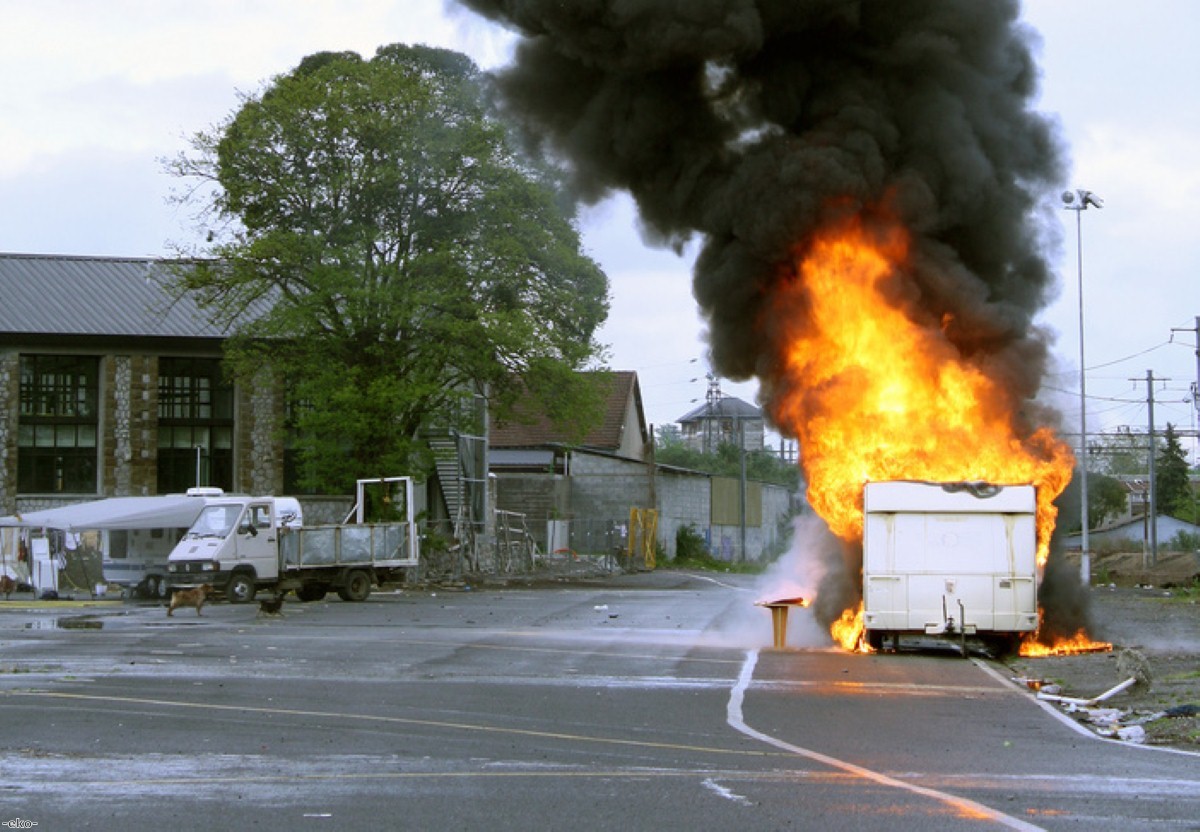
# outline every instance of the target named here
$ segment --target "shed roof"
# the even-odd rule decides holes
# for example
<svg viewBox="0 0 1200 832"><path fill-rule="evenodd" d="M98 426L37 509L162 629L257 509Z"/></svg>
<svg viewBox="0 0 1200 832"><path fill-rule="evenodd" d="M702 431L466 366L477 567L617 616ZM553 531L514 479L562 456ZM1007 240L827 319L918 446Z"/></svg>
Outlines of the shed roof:
<svg viewBox="0 0 1200 832"><path fill-rule="evenodd" d="M620 448L625 428L646 432L644 413L636 371L606 371L599 375L608 382L603 391L602 418L578 444L584 447L612 450ZM522 420L503 421L493 420L490 427L489 445L494 448L529 448L557 444L577 444L569 441L569 431L556 425L543 414L527 414ZM632 396L639 424L625 426L626 408Z"/></svg>
<svg viewBox="0 0 1200 832"><path fill-rule="evenodd" d="M15 335L159 337L180 338L226 338L229 332L213 324L189 294L176 298L165 285L171 271L180 261L158 259L16 254L0 253L0 333Z"/></svg>

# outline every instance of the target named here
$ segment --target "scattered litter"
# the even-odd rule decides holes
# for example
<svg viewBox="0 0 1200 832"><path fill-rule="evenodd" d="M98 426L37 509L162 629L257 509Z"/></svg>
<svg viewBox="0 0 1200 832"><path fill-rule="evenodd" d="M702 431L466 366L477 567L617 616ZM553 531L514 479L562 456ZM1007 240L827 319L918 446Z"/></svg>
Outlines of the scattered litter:
<svg viewBox="0 0 1200 832"><path fill-rule="evenodd" d="M1145 730L1141 725L1123 726L1114 724L1098 728L1096 731L1097 735L1107 739L1120 740L1137 743L1141 743L1145 741Z"/></svg>
<svg viewBox="0 0 1200 832"><path fill-rule="evenodd" d="M593 607L595 611L608 611L608 605L597 605Z"/></svg>
<svg viewBox="0 0 1200 832"><path fill-rule="evenodd" d="M1177 711L1179 716L1192 716L1200 711L1196 705L1178 706L1169 710L1135 717L1131 711L1112 707L1099 707L1101 703L1141 682L1148 685L1148 673L1144 679L1134 675L1107 691L1089 699L1060 695L1057 691L1049 693L1049 688L1058 686L1043 685L1039 688L1034 688L1038 699L1059 703L1067 713L1075 716L1083 722L1091 724L1098 736L1140 745L1146 741L1146 732L1142 725L1170 715L1171 711ZM1135 672L1143 667L1144 657L1134 651L1124 651L1131 654L1123 664L1125 672ZM1032 680L1017 680L1025 683Z"/></svg>
<svg viewBox="0 0 1200 832"><path fill-rule="evenodd" d="M1113 688L1091 699L1084 699L1060 695L1056 693L1048 693L1043 689L1037 693L1038 699L1060 702L1080 706L1093 706L1133 686L1138 680L1132 677Z"/></svg>
<svg viewBox="0 0 1200 832"><path fill-rule="evenodd" d="M1112 708L1096 708L1083 710L1085 720L1094 724L1104 726L1112 726L1122 721L1122 719L1128 716L1127 712L1120 709Z"/></svg>

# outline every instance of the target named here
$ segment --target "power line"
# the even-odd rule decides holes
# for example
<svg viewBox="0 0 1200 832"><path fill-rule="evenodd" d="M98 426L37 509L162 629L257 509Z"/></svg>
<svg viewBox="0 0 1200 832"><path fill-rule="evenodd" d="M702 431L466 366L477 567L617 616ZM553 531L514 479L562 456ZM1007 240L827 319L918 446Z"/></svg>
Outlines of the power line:
<svg viewBox="0 0 1200 832"><path fill-rule="evenodd" d="M1147 349L1122 358L1096 365L1086 368L1089 372L1118 364L1148 354L1171 344L1170 340Z"/></svg>

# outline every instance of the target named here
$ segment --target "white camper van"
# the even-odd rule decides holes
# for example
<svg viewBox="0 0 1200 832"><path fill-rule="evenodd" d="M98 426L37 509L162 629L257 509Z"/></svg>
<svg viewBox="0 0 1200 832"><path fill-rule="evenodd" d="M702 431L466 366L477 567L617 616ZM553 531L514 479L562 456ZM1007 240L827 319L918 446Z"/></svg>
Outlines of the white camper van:
<svg viewBox="0 0 1200 832"><path fill-rule="evenodd" d="M984 483L942 483L892 481L867 483L864 494L863 579L865 639L878 650L888 635L897 641L905 634L957 637L964 643L967 636L978 637L1002 652L1014 649L1022 635L1036 630L1038 623L1036 542L1036 493L1033 485L995 485Z"/></svg>
<svg viewBox="0 0 1200 832"><path fill-rule="evenodd" d="M38 539L40 530L53 529L74 535L90 532L98 533L103 582L149 597L165 597L168 555L210 499L224 495L220 488L193 488L185 494L137 497L118 497L67 505L1 519L0 524L26 529Z"/></svg>

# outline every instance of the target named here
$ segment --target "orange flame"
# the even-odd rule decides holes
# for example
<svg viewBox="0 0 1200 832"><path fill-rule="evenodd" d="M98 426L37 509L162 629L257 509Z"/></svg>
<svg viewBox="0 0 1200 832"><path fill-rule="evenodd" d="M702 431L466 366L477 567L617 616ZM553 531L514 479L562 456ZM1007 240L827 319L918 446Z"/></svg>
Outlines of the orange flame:
<svg viewBox="0 0 1200 832"><path fill-rule="evenodd" d="M1084 629L1079 629L1073 637L1059 639L1050 644L1041 643L1037 632L1033 633L1022 641L1019 650L1019 655L1023 657L1041 657L1099 652L1110 652L1113 647L1112 643L1092 640L1086 633Z"/></svg>
<svg viewBox="0 0 1200 832"><path fill-rule="evenodd" d="M857 218L834 223L810 240L779 287L766 327L780 339L785 387L775 398L772 415L776 423L799 438L810 503L837 536L847 541L861 541L863 524L862 492L865 482L887 480L984 481L996 484L1033 483L1037 488L1038 564L1045 565L1057 512L1053 502L1070 480L1074 459L1069 447L1048 428L1024 429L1017 414L1023 405L996 376L998 370L985 354L965 355L946 334L956 324L948 314L937 318L917 308L918 287L909 277L909 236L895 221L880 219L869 226Z"/></svg>
<svg viewBox="0 0 1200 832"><path fill-rule="evenodd" d="M859 652L866 653L873 652L864 639L863 605L861 601L856 609L848 609L843 612L840 618L831 625L831 633L836 643L849 652Z"/></svg>

